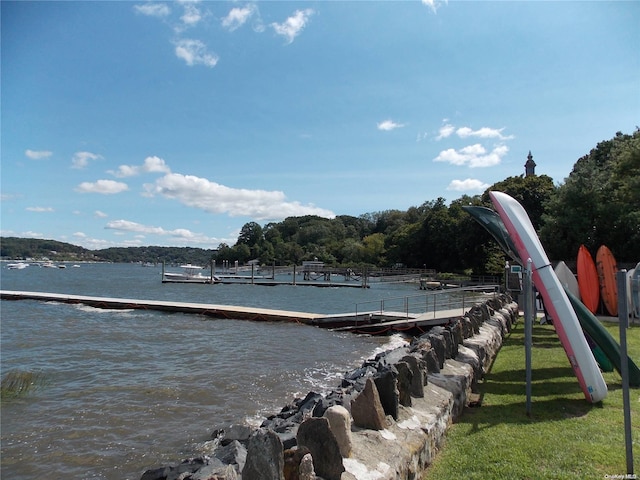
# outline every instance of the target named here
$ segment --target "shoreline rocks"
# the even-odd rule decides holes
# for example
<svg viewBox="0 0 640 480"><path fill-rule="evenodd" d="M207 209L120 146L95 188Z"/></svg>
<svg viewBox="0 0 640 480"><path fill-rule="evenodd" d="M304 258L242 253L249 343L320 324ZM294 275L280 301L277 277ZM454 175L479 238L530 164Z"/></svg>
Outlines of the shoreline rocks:
<svg viewBox="0 0 640 480"><path fill-rule="evenodd" d="M277 414L267 417L258 429L243 425L232 425L213 431L217 444L211 455L188 459L177 465L147 470L140 480L350 480L363 478L394 479L412 479L432 462L443 441L447 426L458 417L469 403L478 381L490 367L502 344L503 339L517 319L518 306L507 294L501 294L473 307L462 317L451 319L446 326L435 326L406 345L380 354L364 362L361 367L345 374L340 385L325 396L312 392L286 406Z"/></svg>

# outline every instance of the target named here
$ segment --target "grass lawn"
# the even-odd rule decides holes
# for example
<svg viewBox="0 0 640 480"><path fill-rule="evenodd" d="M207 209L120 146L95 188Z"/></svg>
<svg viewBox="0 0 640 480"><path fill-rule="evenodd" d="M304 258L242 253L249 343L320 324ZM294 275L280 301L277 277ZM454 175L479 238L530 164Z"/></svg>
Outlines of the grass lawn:
<svg viewBox="0 0 640 480"><path fill-rule="evenodd" d="M521 318L511 333L507 336L491 370L479 386L483 405L478 408L468 408L448 432L443 450L426 472L422 479L603 479L626 475L623 408L621 377L616 371L603 374L608 387L608 395L601 404L590 405L585 399L558 338L552 326L535 324L533 329L532 368L532 414L530 418L526 416L524 323ZM630 389L632 411L632 433L634 449L634 471L640 480L640 389ZM636 364L640 364L640 325L627 329L628 351ZM617 324L604 324L614 338L619 341L619 328Z"/></svg>

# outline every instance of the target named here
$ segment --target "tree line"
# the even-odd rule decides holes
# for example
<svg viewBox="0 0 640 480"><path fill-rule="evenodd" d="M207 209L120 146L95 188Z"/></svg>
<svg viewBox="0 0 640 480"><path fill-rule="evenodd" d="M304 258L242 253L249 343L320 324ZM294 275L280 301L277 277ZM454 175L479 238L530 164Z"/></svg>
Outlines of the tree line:
<svg viewBox="0 0 640 480"><path fill-rule="evenodd" d="M585 244L593 254L600 245L605 244L612 250L620 262L637 262L640 258L640 131L637 127L632 135L618 133L611 140L603 141L576 162L568 178L558 186L548 175L513 176L491 186L481 195L471 196L465 195L447 205L442 197L404 211L390 210L365 214L358 217L344 216L328 219L312 216L294 217L262 226L253 221L244 225L234 246L221 245L217 254L217 259L244 262L257 259L262 264L288 264L317 259L328 264L365 264L382 267L401 264L410 267L425 267L443 271L460 272L469 270L477 274L498 274L503 272L505 257L491 237L461 208L466 205L492 206L488 192L492 190L502 191L514 197L524 206L550 258L556 260L574 260L580 244Z"/></svg>
<svg viewBox="0 0 640 480"><path fill-rule="evenodd" d="M436 269L441 272L471 272L475 274L501 274L504 268L505 257L488 233L462 209L466 205L492 206L487 192L498 189L512 196L525 207L551 260L574 260L580 244L584 244L593 252L604 243L611 249L619 262L637 262L640 258L640 129L629 135L618 132L611 140L603 141L576 162L571 172L562 184L555 185L553 179L546 175L512 176L491 186L482 195L465 195L447 205L442 197L405 210L388 210L355 216L343 215L330 219L313 216L292 217L262 225L252 221L244 224L234 245L221 244L216 250L184 247L139 247L111 248L93 251L51 240L21 239L6 236L0 240L2 258L38 258L56 252L57 259L93 260L119 262L155 262L208 264L211 260L245 263L253 259L264 265L298 265L305 260L317 260L329 265L401 266Z"/></svg>

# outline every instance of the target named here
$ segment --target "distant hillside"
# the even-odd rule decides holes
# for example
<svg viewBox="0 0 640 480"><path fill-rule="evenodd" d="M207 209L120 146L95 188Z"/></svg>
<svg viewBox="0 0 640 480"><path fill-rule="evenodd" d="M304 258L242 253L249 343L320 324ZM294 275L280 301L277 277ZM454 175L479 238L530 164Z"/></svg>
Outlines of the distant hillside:
<svg viewBox="0 0 640 480"><path fill-rule="evenodd" d="M53 240L48 240L28 238L8 237L0 237L0 255L3 259L22 260L29 258L37 259L48 258L54 260L96 260L94 253L82 247Z"/></svg>
<svg viewBox="0 0 640 480"><path fill-rule="evenodd" d="M57 261L96 261L120 263L142 262L147 263L165 262L169 264L182 263L190 263L204 265L209 263L215 251L189 247L160 247L156 246L142 247L118 247L99 250L89 250L79 246L53 240L11 237L0 237L0 258L10 260L24 260L28 259L41 260L46 258Z"/></svg>
<svg viewBox="0 0 640 480"><path fill-rule="evenodd" d="M164 262L168 264L179 264L190 263L198 265L208 265L216 251L190 247L170 247L149 246L145 247L116 247L94 251L95 255L106 261L120 263L138 262L149 263L159 263Z"/></svg>

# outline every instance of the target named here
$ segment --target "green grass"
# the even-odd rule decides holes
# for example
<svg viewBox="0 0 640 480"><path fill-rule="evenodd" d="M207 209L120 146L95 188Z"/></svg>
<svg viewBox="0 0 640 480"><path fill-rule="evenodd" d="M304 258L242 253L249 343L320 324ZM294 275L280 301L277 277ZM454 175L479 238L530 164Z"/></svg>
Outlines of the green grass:
<svg viewBox="0 0 640 480"><path fill-rule="evenodd" d="M482 402L480 408L468 408L448 432L443 449L422 479L603 479L609 476L626 474L623 407L621 377L616 371L603 374L609 390L604 401L595 405L589 404L585 399L558 338L552 326L534 324L532 358L532 417L526 416L524 323L521 319L506 339L491 369L479 386ZM640 474L640 389L630 389L635 474ZM627 329L628 351L636 363L640 363L640 326ZM615 339L619 341L619 328L617 324L604 325Z"/></svg>

